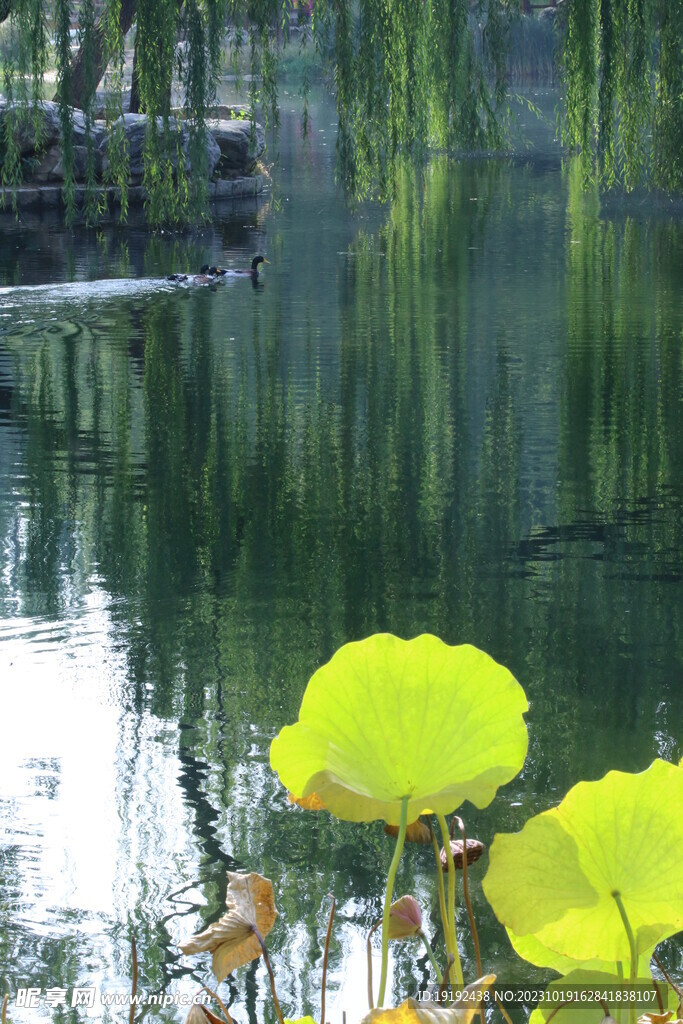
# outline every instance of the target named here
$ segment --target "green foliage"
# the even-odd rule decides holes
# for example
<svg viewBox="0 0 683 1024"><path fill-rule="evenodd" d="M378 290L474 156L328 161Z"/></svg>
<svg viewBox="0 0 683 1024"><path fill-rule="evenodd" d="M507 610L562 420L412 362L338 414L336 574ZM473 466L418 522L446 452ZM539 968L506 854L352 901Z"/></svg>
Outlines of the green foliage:
<svg viewBox="0 0 683 1024"><path fill-rule="evenodd" d="M86 54L84 84L84 93L82 98L86 129L86 185L84 211L86 222L90 224L96 222L99 212L98 196L95 177L95 146L92 132L93 126L93 107L97 84L95 80L93 62L95 23L95 15L94 0L82 0L79 16L80 41Z"/></svg>
<svg viewBox="0 0 683 1024"><path fill-rule="evenodd" d="M467 799L480 807L488 806L498 787L517 775L526 755L527 735L522 716L528 706L523 691L511 674L487 655L468 645L452 648L428 633L407 642L387 633L343 646L310 680L302 701L298 724L284 728L271 746L271 764L296 798L318 793L327 808L339 818L354 821L382 819L393 825L400 824L402 803L407 800L408 821L413 821L422 813L449 813Z"/></svg>
<svg viewBox="0 0 683 1024"><path fill-rule="evenodd" d="M107 64L104 81L107 95L105 114L108 135L107 152L107 168L106 181L117 188L119 192L121 219L125 221L128 209L128 184L129 156L122 118L123 114L122 98L125 54L123 36L120 23L121 0L110 0L105 8L104 29L104 46Z"/></svg>
<svg viewBox="0 0 683 1024"><path fill-rule="evenodd" d="M668 3L663 1L660 5L660 55L656 83L655 127L654 134L654 178L661 187L672 190L683 188L683 3Z"/></svg>
<svg viewBox="0 0 683 1024"><path fill-rule="evenodd" d="M573 970L564 977L550 984L547 988L543 999L530 1015L528 1024L543 1024L551 1019L557 1024L596 1024L604 1019L604 1008L598 1000L584 1000L587 990L599 991L611 987L624 988L624 979L613 972L591 970L585 968ZM658 982L653 990L653 980L646 962L643 972L639 975L638 982L646 992L652 990L652 995L657 995L664 1005L675 1011L678 1003L678 997L675 991L664 983ZM574 989L579 997L583 995L584 1002L575 1002L568 1006L556 991L559 987L565 995L568 988ZM611 1008L618 1017L620 1009L626 1011L627 1005L620 1006L615 1002ZM651 1004L651 1013L659 1010L659 1002L654 1000Z"/></svg>
<svg viewBox="0 0 683 1024"><path fill-rule="evenodd" d="M629 962L634 977L639 956L683 928L683 821L671 809L683 805L683 771L669 763L657 759L645 772L637 775L611 771L599 782L582 782L569 791L559 806L530 819L518 835L497 835L491 849L489 870L482 886L498 918L518 936L533 935L540 945L579 962L599 958L612 963Z"/></svg>
<svg viewBox="0 0 683 1024"><path fill-rule="evenodd" d="M70 103L71 99L70 27L70 0L55 0L55 33L56 41L58 96L62 151L62 162L64 173L63 198L67 220L73 219L75 212L75 187L73 137L73 111Z"/></svg>
<svg viewBox="0 0 683 1024"><path fill-rule="evenodd" d="M423 158L430 150L486 150L507 144L506 86L509 27L518 10L517 0L479 0L475 8L466 0L436 0L428 4L397 0L319 0L314 4L311 26L316 53L331 55L338 106L338 151L342 178L353 196L392 194L396 189L399 157ZM563 23L561 57L565 81L563 137L568 146L581 152L583 176L631 188L644 181L671 189L683 187L683 5L665 0L570 0L558 20ZM278 124L277 87L280 39L288 36L283 6L275 0L138 0L136 8L138 72L142 107L150 117L144 176L150 222L197 220L206 203L206 114L214 99L222 62L222 39L226 17L235 27L230 48L233 60L239 64L246 25L251 108L261 104L266 124ZM48 5L42 0L15 0L10 20L17 55L4 63L4 91L25 103L40 96L49 56ZM120 123L123 74L123 41L119 25L122 0L105 0L102 17L107 89L111 92L106 115L110 131L107 180L120 188L122 218L126 217L128 156ZM70 5L64 0L54 0L54 32L65 169L64 195L69 217L74 213L74 159L71 131ZM94 150L90 132L95 91L95 0L81 0L79 21L86 73L82 103L87 125L86 219L97 217ZM188 152L181 158L178 126L169 121L172 87L179 85L183 105L190 111ZM1 178L4 186L18 182L21 169L6 121ZM302 90L307 96L309 71L304 72ZM186 174L186 157L194 172ZM175 47L182 32L183 48Z"/></svg>
<svg viewBox="0 0 683 1024"><path fill-rule="evenodd" d="M683 168L680 155L683 132L683 78L681 57L683 53L683 5L665 0L573 0L567 6L562 53L566 92L563 131L564 142L582 153L585 177L594 176L607 185L620 183L628 190L643 182L671 189L683 188Z"/></svg>

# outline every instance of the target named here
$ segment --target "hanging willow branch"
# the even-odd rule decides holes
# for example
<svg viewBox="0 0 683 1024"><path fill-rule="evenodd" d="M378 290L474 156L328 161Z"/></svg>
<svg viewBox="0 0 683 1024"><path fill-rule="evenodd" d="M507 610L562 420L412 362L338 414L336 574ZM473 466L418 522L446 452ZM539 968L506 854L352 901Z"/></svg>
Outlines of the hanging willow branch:
<svg viewBox="0 0 683 1024"><path fill-rule="evenodd" d="M567 10L562 50L566 91L564 127L564 139L569 146L581 151L585 173L608 185L620 183L628 190L643 182L671 189L683 189L683 60L683 3L679 0L565 0Z"/></svg>
<svg viewBox="0 0 683 1024"><path fill-rule="evenodd" d="M124 34L136 23L136 84L139 88L139 107L149 116L143 165L149 222L195 220L205 207L208 177L206 128L222 67L226 20L233 25L231 53L240 54L244 34L248 42L252 119L259 105L265 122L277 126L278 41L288 34L288 0L102 0L98 19L94 0L79 0L79 51L72 57L70 32L71 0L0 0L0 21L8 19L14 46L3 67L4 113L0 113L0 184L16 185L21 175L20 132L30 116L38 137L43 125L36 101L42 96L51 34L54 39L67 214L75 210L75 159L85 162L87 219L96 217L96 170L98 157L92 141L96 88L104 75L108 132L104 180L119 187L123 219L127 212L128 162L123 117ZM316 51L331 54L338 107L338 152L341 177L354 195L393 193L400 160L423 157L437 149L458 152L502 147L506 138L506 54L510 22L519 13L519 0L312 0L311 23ZM561 27L565 101L563 136L566 146L581 152L585 177L630 188L643 181L672 189L683 188L683 0L565 0L555 19ZM73 106L81 106L85 120L85 150L74 153ZM185 120L172 116L172 89L177 89ZM54 14L53 32L48 31L48 13Z"/></svg>
<svg viewBox="0 0 683 1024"><path fill-rule="evenodd" d="M55 0L55 45L56 49L59 115L61 132L62 162L64 176L63 199L67 221L71 221L75 214L75 185L73 139L73 109L71 105L72 93L72 84L70 55L70 0Z"/></svg>

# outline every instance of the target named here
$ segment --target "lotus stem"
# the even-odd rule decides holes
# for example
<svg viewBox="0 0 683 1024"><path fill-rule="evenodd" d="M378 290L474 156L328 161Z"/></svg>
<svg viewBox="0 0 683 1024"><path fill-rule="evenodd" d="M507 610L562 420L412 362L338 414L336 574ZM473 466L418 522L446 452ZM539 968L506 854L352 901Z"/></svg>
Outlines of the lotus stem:
<svg viewBox="0 0 683 1024"><path fill-rule="evenodd" d="M437 876L440 910L444 931L444 939L446 947L447 959L447 966L444 975L444 987L451 983L450 973L455 957L452 951L452 941L450 925L447 908L443 878L443 869L437 840L430 822L430 829L435 857L437 865Z"/></svg>
<svg viewBox="0 0 683 1024"><path fill-rule="evenodd" d="M382 961L379 992L378 997L378 1007L382 1008L385 994L388 964L388 936L390 911L395 879L404 844L407 825L407 817L408 797L404 797L401 802L401 811L399 831L394 852L388 873L382 924Z"/></svg>
<svg viewBox="0 0 683 1024"><path fill-rule="evenodd" d="M637 955L637 949L634 935L619 892L616 890L612 892L612 896L615 900L628 938L629 943L631 960L630 981L634 982L637 977L638 960Z"/></svg>
<svg viewBox="0 0 683 1024"><path fill-rule="evenodd" d="M252 924L252 929L261 946L264 960L269 976L272 995L275 1009L279 1024L285 1024L283 1015L276 992L274 975L265 944L264 940L256 926Z"/></svg>
<svg viewBox="0 0 683 1024"><path fill-rule="evenodd" d="M453 820L457 823L462 836L463 846L463 892L466 906L474 945L477 970L477 978L481 978L483 974L479 941L478 935L469 893L468 876L467 838L465 826L463 821L460 817L456 815ZM481 1024L486 1024L485 1012L483 1004L480 1009Z"/></svg>
<svg viewBox="0 0 683 1024"><path fill-rule="evenodd" d="M234 1024L234 1021L220 997L206 985L202 985L202 990L206 991L218 1004L225 1017L228 1024Z"/></svg>
<svg viewBox="0 0 683 1024"><path fill-rule="evenodd" d="M440 997L441 997L445 994L448 984L450 984L450 972L454 962L454 958L452 953L447 953L447 965L439 991Z"/></svg>
<svg viewBox="0 0 683 1024"><path fill-rule="evenodd" d="M6 993L3 999L1 1008L0 1013L0 1019L3 1024L7 1024L6 1017L6 1013L9 997Z"/></svg>
<svg viewBox="0 0 683 1024"><path fill-rule="evenodd" d="M653 952L652 956L657 966L672 989L678 994L681 999L683 999L683 988L673 980L659 959L657 955Z"/></svg>
<svg viewBox="0 0 683 1024"><path fill-rule="evenodd" d="M512 1024L512 1021L504 1006L499 997L495 993L495 1000L501 1013L505 1020L507 1024ZM481 977L481 973L479 976Z"/></svg>
<svg viewBox="0 0 683 1024"><path fill-rule="evenodd" d="M427 937L423 930L421 928L417 934L422 940L424 944L430 961L437 978L438 983L440 986L443 982L442 975L434 956L431 946Z"/></svg>
<svg viewBox="0 0 683 1024"><path fill-rule="evenodd" d="M635 983L637 977L638 965L637 948L635 938L622 901L621 896L618 890L614 890L611 895L615 900L626 932L628 937L631 959L631 963L629 979L630 983ZM629 1017L631 1024L635 1024L636 1018L636 1013L635 1008L629 1006Z"/></svg>
<svg viewBox="0 0 683 1024"><path fill-rule="evenodd" d="M129 1011L129 1024L134 1024L134 1019L136 1004L135 996L136 997L138 981L138 964L136 943L134 934L131 934L132 973L131 1003Z"/></svg>
<svg viewBox="0 0 683 1024"><path fill-rule="evenodd" d="M549 1022L559 1011L572 1003L572 1000L566 1000L559 1003L549 1014L545 1021L545 1024L549 1024Z"/></svg>
<svg viewBox="0 0 683 1024"><path fill-rule="evenodd" d="M332 904L328 921L323 958L321 993L321 1024L325 1024L325 1007L326 979L330 941L336 905L336 900L332 895Z"/></svg>
<svg viewBox="0 0 683 1024"><path fill-rule="evenodd" d="M455 919L455 867L450 842L450 836L447 823L443 814L438 813L437 817L441 830L446 853L449 873L448 884L448 917L450 936L456 974L456 981L459 988L464 988L464 980L457 942L457 933Z"/></svg>
<svg viewBox="0 0 683 1024"><path fill-rule="evenodd" d="M374 1009L373 994L372 965L372 955L371 938L375 931L380 927L382 920L380 919L373 925L368 934L367 941L367 956L368 978L368 996L369 1008L370 1010Z"/></svg>
<svg viewBox="0 0 683 1024"><path fill-rule="evenodd" d="M450 937L447 912L442 868L439 849L435 834L430 820L429 825L431 838L437 866L437 879L440 911L444 932L444 936L447 952L449 952Z"/></svg>

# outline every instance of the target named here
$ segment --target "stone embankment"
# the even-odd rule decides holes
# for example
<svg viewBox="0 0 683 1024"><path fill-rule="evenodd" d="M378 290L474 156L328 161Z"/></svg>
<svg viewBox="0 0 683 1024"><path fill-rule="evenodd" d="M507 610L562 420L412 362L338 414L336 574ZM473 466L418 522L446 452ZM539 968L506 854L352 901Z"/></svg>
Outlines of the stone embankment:
<svg viewBox="0 0 683 1024"><path fill-rule="evenodd" d="M219 106L212 109L205 141L209 199L213 200L256 195L263 189L263 175L257 172L258 161L264 150L265 142L263 127L250 123L247 108ZM22 165L23 185L15 190L6 189L0 205L10 206L14 194L20 208L58 207L61 203L64 172L59 111L56 102L44 101L22 118L16 131ZM105 117L104 97L96 109L91 131L96 181L116 200L117 190L107 185L108 147L112 132L123 126L129 157L129 204L143 203L144 144L150 121L145 114L125 114L108 129ZM88 154L86 120L82 111L73 109L73 146L77 206L84 197ZM174 108L169 124L171 131L179 133L179 145L172 147L169 156L175 172L179 160L184 161L184 171L190 172L190 130L182 108ZM0 97L0 137L2 141L8 104ZM4 157L0 140L0 163Z"/></svg>

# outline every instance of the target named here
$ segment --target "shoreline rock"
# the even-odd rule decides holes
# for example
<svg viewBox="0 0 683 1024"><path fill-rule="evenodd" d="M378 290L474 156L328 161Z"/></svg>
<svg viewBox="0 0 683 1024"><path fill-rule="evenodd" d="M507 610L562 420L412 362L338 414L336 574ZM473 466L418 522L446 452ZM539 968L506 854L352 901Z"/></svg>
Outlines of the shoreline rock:
<svg viewBox="0 0 683 1024"><path fill-rule="evenodd" d="M212 109L216 117L207 123L205 150L208 192L210 200L258 194L263 188L263 175L256 173L257 163L265 148L264 128L241 116L247 108L219 106ZM0 208L9 208L15 193L19 208L34 208L39 204L51 209L60 205L64 176L59 106L51 101L41 101L24 116L15 130L25 179L17 189L4 189L0 201ZM108 165L107 150L112 133L123 126L129 157L129 201L131 205L143 202L144 144L150 121L146 114L128 114L120 116L108 131L105 121L95 120L91 128L92 150L98 194L116 198L117 190L105 182ZM73 143L77 206L83 203L88 155L86 120L81 110L73 109ZM179 111L169 121L170 133L179 135L179 146L173 137L167 155L176 174L180 160L186 173L193 173L190 157L191 130ZM19 108L0 97L0 140L7 110Z"/></svg>
<svg viewBox="0 0 683 1024"><path fill-rule="evenodd" d="M15 189L6 189L0 193L0 212L12 212L12 199L16 196L18 211L59 210L63 208L62 187L58 185L35 185L21 186ZM210 202L255 198L264 191L264 177L260 173L252 176L239 177L230 180L224 179L208 183L208 197ZM120 194L119 189L113 186L103 186L96 189L98 198L107 197L109 209L116 211L119 205ZM145 190L142 185L129 186L128 195L129 205L134 208L143 205L145 198ZM86 186L77 185L75 191L76 210L82 209L86 193Z"/></svg>

